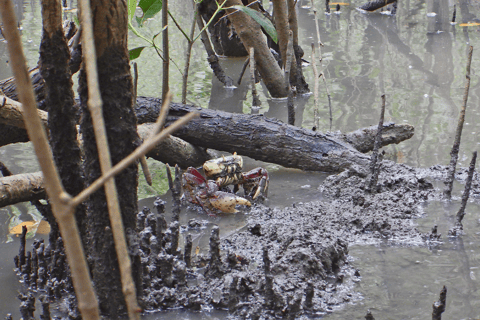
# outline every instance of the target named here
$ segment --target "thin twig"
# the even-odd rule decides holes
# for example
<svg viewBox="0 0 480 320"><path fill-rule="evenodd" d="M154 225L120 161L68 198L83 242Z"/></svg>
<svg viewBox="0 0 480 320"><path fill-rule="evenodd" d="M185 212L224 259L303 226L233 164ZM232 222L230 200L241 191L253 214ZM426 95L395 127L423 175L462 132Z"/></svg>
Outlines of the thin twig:
<svg viewBox="0 0 480 320"><path fill-rule="evenodd" d="M172 99L172 94L169 92L166 96L165 100L162 101L162 106L160 110L159 115L152 130L149 139L145 142L147 142L154 138L162 129L165 123L170 107L170 103Z"/></svg>
<svg viewBox="0 0 480 320"><path fill-rule="evenodd" d="M166 96L169 91L169 60L168 25L168 0L163 0L162 5L162 20L163 32L162 30L163 52L164 58L162 66L163 66L162 71L162 100L166 99Z"/></svg>
<svg viewBox="0 0 480 320"><path fill-rule="evenodd" d="M52 210L58 223L63 240L68 262L71 270L73 284L78 302L79 311L84 319L100 319L98 304L92 284L81 241L74 215L74 207L71 203L71 198L64 190L59 177L48 142L46 133L38 116L35 98L30 78L26 67L26 63L16 22L16 16L11 0L0 0L0 11L3 24L3 34L8 43L11 64L17 87L18 96L24 107L25 120L28 133L36 154L45 179L45 186L52 206Z"/></svg>
<svg viewBox="0 0 480 320"><path fill-rule="evenodd" d="M145 155L144 155L140 157L140 162L145 179L148 185L151 186L153 184L151 175Z"/></svg>
<svg viewBox="0 0 480 320"><path fill-rule="evenodd" d="M198 14L198 8L196 5L194 0L193 1L194 11L194 15L193 19L190 33L190 37L188 40L188 42L186 54L186 59L185 66L182 78L182 103L186 105L187 87L187 83L189 71L191 52L192 52L193 42L191 39L193 39L195 30L197 16Z"/></svg>
<svg viewBox="0 0 480 320"><path fill-rule="evenodd" d="M378 150L379 150L382 144L382 136L384 117L385 109L385 105L386 99L384 93L381 97L382 100L381 113L376 135L374 146L372 153L370 165L370 176L367 182L366 188L365 188L367 192L374 192L376 188L377 180L378 182L379 167L376 163L381 162L381 155L378 154Z"/></svg>
<svg viewBox="0 0 480 320"><path fill-rule="evenodd" d="M239 77L237 83L239 86L241 83L241 81L246 70L248 66L250 61L250 57L246 58L242 67L242 69L239 75Z"/></svg>
<svg viewBox="0 0 480 320"><path fill-rule="evenodd" d="M111 168L111 157L108 145L102 107L102 102L98 79L92 17L89 0L80 0L81 22L83 27L82 40L85 67L87 72L88 100L87 104L91 115L99 157L99 160L102 173L108 172ZM136 289L132 276L130 256L128 252L121 213L119 204L117 191L114 179L110 179L105 182L105 188L106 198L110 221L120 272L123 293L127 307L129 319L140 319L139 307L137 302Z"/></svg>
<svg viewBox="0 0 480 320"><path fill-rule="evenodd" d="M445 182L446 187L444 191L444 196L450 200L452 191L455 172L457 163L461 137L465 115L469 91L470 83L470 69L472 57L473 49L470 45L468 54L466 70L466 79L463 99L463 103L461 111L459 116L454 143L452 149L450 153L451 157L450 163L448 169L447 178Z"/></svg>
<svg viewBox="0 0 480 320"><path fill-rule="evenodd" d="M145 179L148 185L152 186L152 179L145 156L141 156L143 157L140 157L140 162ZM135 106L137 104L137 100L138 80L138 70L137 63L133 62L134 75L133 79L134 89L133 102Z"/></svg>
<svg viewBox="0 0 480 320"><path fill-rule="evenodd" d="M105 173L93 183L76 196L72 201L73 204L77 205L84 201L93 193L103 186L107 180L118 174L127 167L133 163L141 156L147 153L157 145L161 141L167 137L176 130L198 115L197 113L190 113L174 122L174 123L163 130L153 138L146 141L128 156L114 166L112 169Z"/></svg>
<svg viewBox="0 0 480 320"><path fill-rule="evenodd" d="M321 47L323 46L323 42L322 44L320 34L319 27L317 13L317 11L314 5L314 1L312 0L311 0L313 12L314 12L314 17L316 29L317 37L317 42L319 50L319 61L322 62L322 56Z"/></svg>
<svg viewBox="0 0 480 320"><path fill-rule="evenodd" d="M319 109L318 93L319 89L318 72L316 65L316 60L315 47L314 43L311 44L312 52L311 58L312 62L311 63L313 71L314 77L314 125L315 131L319 129Z"/></svg>
<svg viewBox="0 0 480 320"><path fill-rule="evenodd" d="M253 100L252 105L256 107L261 105L261 103L258 96L256 88L255 77L255 65L254 52L254 48L250 46L249 53L249 61L251 78L252 86L252 92Z"/></svg>
<svg viewBox="0 0 480 320"><path fill-rule="evenodd" d="M475 168L477 156L477 151L475 151L474 153L473 151L472 159L470 164L467 178L463 195L462 194L462 199L461 206L459 210L456 215L456 225L461 227L462 225L461 223L463 219L464 218L466 205L469 198Z"/></svg>
<svg viewBox="0 0 480 320"><path fill-rule="evenodd" d="M324 82L327 95L328 99L329 110L329 114L330 118L329 117L330 123L330 130L332 130L332 125L333 119L332 112L331 97L328 88L325 76L326 75L322 72L320 75L320 77L322 77Z"/></svg>
<svg viewBox="0 0 480 320"><path fill-rule="evenodd" d="M290 73L292 69L294 58L293 37L293 33L290 29L288 32L288 39L286 56L285 75L285 84L287 88L288 96L287 100L288 118L288 122L290 125L294 125L295 121L294 97L294 92L293 88L290 83Z"/></svg>

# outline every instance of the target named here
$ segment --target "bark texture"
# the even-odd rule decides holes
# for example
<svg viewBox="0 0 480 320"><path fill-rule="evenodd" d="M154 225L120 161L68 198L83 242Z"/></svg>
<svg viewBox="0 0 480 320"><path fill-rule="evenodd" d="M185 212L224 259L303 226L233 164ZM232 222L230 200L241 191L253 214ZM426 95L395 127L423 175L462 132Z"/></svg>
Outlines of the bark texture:
<svg viewBox="0 0 480 320"><path fill-rule="evenodd" d="M43 182L43 175L40 171L35 173L31 173L7 176L7 177L0 178L0 207L2 207L20 202L37 200L41 199L45 199L46 195Z"/></svg>
<svg viewBox="0 0 480 320"><path fill-rule="evenodd" d="M283 75L281 70L268 47L266 39L261 30L260 26L253 19L243 12L230 9L225 11L229 14L228 18L232 23L244 46L248 51L250 47L253 47L255 51L255 60L257 64L257 69L262 77L262 79L271 95L274 97L287 97L287 90L285 89ZM236 5L242 5L241 0L226 0L226 6L229 7Z"/></svg>
<svg viewBox="0 0 480 320"><path fill-rule="evenodd" d="M136 118L133 109L133 84L130 72L127 47L127 13L126 0L96 0L91 2L95 41L99 84L103 102L103 114L113 166L134 150L139 140L136 130ZM92 274L99 300L101 312L111 319L116 319L126 311L120 279L119 269L113 241L104 190L102 189L92 195L87 202L88 229L91 235L89 250L89 255L91 260ZM122 217L130 252L132 268L136 272L133 276L138 286L141 275L139 265L139 256L135 228L137 208L138 167L133 164L115 178ZM90 184L101 175L96 144L90 114L87 107L88 96L85 69L80 72L79 90L82 112L81 127L84 143L85 183Z"/></svg>
<svg viewBox="0 0 480 320"><path fill-rule="evenodd" d="M75 117L73 83L71 78L70 61L70 52L64 32L62 22L62 8L59 0L43 0L42 5L43 29L40 51L39 69L44 82L45 107L48 112L48 127L50 132L49 140L57 169L66 192L73 196L77 195L84 187L81 166L81 154L77 139L76 121ZM76 208L75 217L85 246L85 207L81 205ZM45 211L47 220L54 231L58 228L50 208Z"/></svg>
<svg viewBox="0 0 480 320"><path fill-rule="evenodd" d="M225 112L199 108L192 106L176 104L171 104L167 125L189 112L194 111L200 112L200 117L196 118L174 133L174 135L186 141L198 146L230 152L235 152L259 160L279 164L283 166L315 171L339 172L356 164L362 166L367 165L369 161L368 157L357 150L351 145L335 137L288 125L275 119L270 119L260 115L253 115L233 114ZM137 101L140 108L136 111L142 120L153 119L157 116L161 103L159 99L149 98L141 98ZM410 128L411 134L414 128Z"/></svg>

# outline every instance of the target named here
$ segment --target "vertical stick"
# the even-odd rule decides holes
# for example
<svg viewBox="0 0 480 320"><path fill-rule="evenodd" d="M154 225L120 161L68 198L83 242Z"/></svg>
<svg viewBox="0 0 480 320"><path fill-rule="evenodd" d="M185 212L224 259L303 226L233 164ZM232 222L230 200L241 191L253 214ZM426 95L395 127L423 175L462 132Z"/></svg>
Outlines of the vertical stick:
<svg viewBox="0 0 480 320"><path fill-rule="evenodd" d="M324 82L327 95L328 99L329 110L330 130L332 130L332 125L333 119L332 112L331 97L328 88L326 80L325 75L323 72L320 76L322 77Z"/></svg>
<svg viewBox="0 0 480 320"><path fill-rule="evenodd" d="M186 55L186 59L184 71L182 77L182 104L186 104L187 86L188 75L189 71L190 59L193 45L193 41L196 23L198 12L198 6L196 6L195 1L191 1L193 2L194 10L194 15L188 41Z"/></svg>
<svg viewBox="0 0 480 320"><path fill-rule="evenodd" d="M51 150L49 146L46 133L38 116L35 98L30 78L26 67L26 63L15 19L16 15L11 1L5 0L0 0L0 12L3 24L3 33L8 42L8 47L12 69L17 85L17 90L20 100L24 107L24 113L27 130L36 153L43 173L46 190L52 205L52 210L58 222L63 239L68 261L71 269L72 278L78 302L79 309L84 319L100 319L98 304L93 288L80 237L74 215L74 208L70 202L71 198L64 190L55 166Z"/></svg>
<svg viewBox="0 0 480 320"><path fill-rule="evenodd" d="M169 91L169 54L168 31L168 0L163 0L162 5L162 21L163 29L162 34L163 40L162 38L163 44L163 53L164 57L163 61L162 80L162 102L166 97L166 96Z"/></svg>
<svg viewBox="0 0 480 320"><path fill-rule="evenodd" d="M477 156L477 151L475 151L474 153L473 151L472 159L469 168L468 175L463 195L462 196L462 201L461 206L459 210L456 215L456 222L457 226L461 226L461 223L465 214L465 210L467 202L468 201L472 183L473 176L474 174Z"/></svg>
<svg viewBox="0 0 480 320"><path fill-rule="evenodd" d="M381 160L379 156L378 151L381 146L382 140L382 134L384 118L385 108L385 100L386 102L385 93L381 97L382 100L381 113L379 122L373 150L371 158L370 169L370 177L367 182L366 189L367 192L372 192L375 187L377 183L378 179L379 168L377 166L377 162Z"/></svg>
<svg viewBox="0 0 480 320"><path fill-rule="evenodd" d="M319 78L316 63L316 59L315 46L313 42L311 45L312 50L311 61L314 77L314 106L315 104L314 113L314 126L315 130L319 130L319 112L318 107L319 103L318 98L318 87L319 83L318 78Z"/></svg>
<svg viewBox="0 0 480 320"><path fill-rule="evenodd" d="M254 52L254 48L250 46L249 51L249 60L250 70L252 85L252 92L253 100L252 105L255 106L259 106L262 104L261 103L258 96L256 88L255 75L255 67Z"/></svg>
<svg viewBox="0 0 480 320"><path fill-rule="evenodd" d="M312 0L311 1L313 10L317 36L317 41L319 52L319 61L322 62L322 56L321 47L324 45L322 44L320 34L318 21L317 11L314 5L314 1Z"/></svg>
<svg viewBox="0 0 480 320"><path fill-rule="evenodd" d="M446 299L447 289L444 285L440 293L440 297L438 301L434 302L433 306L432 319L433 320L441 320L441 314L445 311L446 303Z"/></svg>
<svg viewBox="0 0 480 320"><path fill-rule="evenodd" d="M465 114L468 97L470 82L470 69L473 49L470 45L468 54L466 70L466 79L463 99L463 103L462 108L460 113L455 137L454 144L450 153L451 157L450 163L448 169L447 178L445 182L446 187L444 191L444 196L450 200L452 191L454 178L458 156L459 149Z"/></svg>
<svg viewBox="0 0 480 320"><path fill-rule="evenodd" d="M133 102L135 106L137 103L138 84L138 67L136 62L133 62L134 76L133 81L134 89L134 93Z"/></svg>
<svg viewBox="0 0 480 320"><path fill-rule="evenodd" d="M112 166L110 153L108 145L102 107L103 103L101 97L98 81L97 65L93 29L92 14L89 0L80 0L79 5L81 14L82 34L82 41L84 57L84 61L87 73L87 80L89 96L87 104L91 114L97 145L102 175L110 170ZM110 178L105 183L105 191L110 220L120 272L122 288L126 303L129 316L129 319L139 319L140 313L140 309L137 303L136 292L136 288L132 276L131 263L124 232L123 221L120 210L117 191L114 179Z"/></svg>
<svg viewBox="0 0 480 320"><path fill-rule="evenodd" d="M285 66L285 84L288 91L287 105L288 111L288 122L290 125L294 125L295 119L294 98L294 94L293 89L291 85L291 72L295 72L292 66L296 66L291 62L294 62L293 34L293 33L290 29L288 35L287 51L286 56L287 54L287 60Z"/></svg>

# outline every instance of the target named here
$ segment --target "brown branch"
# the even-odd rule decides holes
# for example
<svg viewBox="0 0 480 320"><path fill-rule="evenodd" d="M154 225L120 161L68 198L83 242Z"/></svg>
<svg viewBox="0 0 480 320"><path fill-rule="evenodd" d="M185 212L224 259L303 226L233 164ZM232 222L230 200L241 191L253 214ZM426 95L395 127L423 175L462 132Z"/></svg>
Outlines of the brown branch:
<svg viewBox="0 0 480 320"><path fill-rule="evenodd" d="M465 114L467 103L469 91L470 83L470 69L472 57L473 49L470 45L467 59L466 74L466 79L463 99L463 103L459 117L453 146L451 152L450 151L451 158L448 170L447 178L445 182L446 187L444 191L444 196L450 200L452 191L455 172L457 163L463 125L465 118Z"/></svg>
<svg viewBox="0 0 480 320"><path fill-rule="evenodd" d="M103 116L102 103L98 80L97 67L91 8L88 0L80 0L79 4L81 13L80 17L82 26L82 42L84 53L84 62L87 72L88 94L88 107L91 114L99 156L101 170L103 174L111 169L111 158L106 135L106 130ZM105 191L110 220L121 277L122 288L126 303L130 320L136 319L140 319L140 309L137 302L135 285L132 276L131 263L124 231L123 222L118 201L118 196L114 179L112 178L105 182Z"/></svg>
<svg viewBox="0 0 480 320"><path fill-rule="evenodd" d="M169 89L169 54L168 31L168 0L162 0L162 18L163 32L162 30L163 52L164 58L162 66L163 66L162 73L162 100L164 100L170 90Z"/></svg>
<svg viewBox="0 0 480 320"><path fill-rule="evenodd" d="M41 199L45 199L46 194L45 194L43 174L39 171L34 173L30 173L6 176L7 177L0 178L0 207L2 207L20 202L36 200Z"/></svg>
<svg viewBox="0 0 480 320"><path fill-rule="evenodd" d="M252 87L252 95L253 99L252 106L259 107L261 104L256 88L255 65L254 53L254 49L252 46L249 51L249 59L250 71Z"/></svg>
<svg viewBox="0 0 480 320"><path fill-rule="evenodd" d="M187 83L189 71L190 64L190 60L193 44L193 39L195 30L196 22L197 19L201 19L201 17L198 17L198 8L195 3L195 1L191 1L193 2L194 10L194 15L193 19L190 33L190 37L188 41L186 53L186 59L184 71L182 77L182 103L186 104L187 88Z"/></svg>
<svg viewBox="0 0 480 320"><path fill-rule="evenodd" d="M314 126L315 130L319 130L319 113L318 106L319 108L318 93L319 89L318 87L319 83L318 78L318 71L316 65L316 60L315 47L314 43L311 44L312 52L311 59L311 63L313 71L314 79Z"/></svg>
<svg viewBox="0 0 480 320"><path fill-rule="evenodd" d="M24 107L26 126L45 178L45 183L55 217L59 225L72 275L72 279L77 297L79 309L84 319L99 319L98 303L93 288L80 237L74 215L74 208L70 202L70 196L64 192L53 159L52 153L48 143L47 136L37 112L35 97L29 75L26 67L26 63L15 19L16 15L11 1L0 0L0 10L4 29L3 33L8 42L8 47L13 73L16 80L18 94Z"/></svg>

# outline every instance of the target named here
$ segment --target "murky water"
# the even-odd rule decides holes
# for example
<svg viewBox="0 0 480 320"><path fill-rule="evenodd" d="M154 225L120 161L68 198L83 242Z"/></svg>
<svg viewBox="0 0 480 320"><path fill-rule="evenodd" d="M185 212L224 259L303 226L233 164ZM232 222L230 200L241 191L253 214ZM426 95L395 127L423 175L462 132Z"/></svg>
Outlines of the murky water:
<svg viewBox="0 0 480 320"><path fill-rule="evenodd" d="M416 132L413 138L398 145L386 147L387 156L399 162L421 167L447 163L464 91L466 54L469 44L474 46L469 100L460 153L460 166L467 166L472 151L479 147L480 117L480 84L477 73L479 66L479 26L461 27L460 23L475 22L480 12L480 2L461 0L457 2L442 0L400 1L396 16L361 13L354 8L364 2L357 1L341 7L341 13L323 14L324 1L316 1L321 35L323 63L319 68L324 72L332 99L333 130L349 131L378 123L381 93L387 94L386 120L414 125ZM466 234L460 239L450 240L445 236L459 205L455 200L453 204L429 203L425 205L425 217L418 220L419 228L426 231L437 224L445 242L431 248L391 246L387 243L375 246L351 245L352 262L360 271L362 279L357 288L364 298L355 304L344 306L324 318L331 319L361 319L369 308L377 319L424 319L430 317L432 303L437 300L441 287L448 286L446 319L480 319L479 267L480 253L478 246L480 235L479 204L469 203L464 223ZM201 42L196 42L191 67L188 99L193 103L209 108L237 112L251 113L251 95L247 78L236 90L225 90L211 74ZM309 173L248 161L247 170L259 165L266 165L271 174L268 206L282 206L318 199L321 195L315 190L326 175ZM7 224L15 214L23 220L31 219L31 212L23 205L0 209L1 237L0 250L2 257L0 264L0 317L10 311L18 318L18 301L15 296L20 287L13 271L13 256L18 252L18 239L6 244ZM17 2L17 14L20 18L29 65L37 63L41 29L39 1ZM139 95L158 96L161 88L161 62L152 49L146 49L138 61L140 78ZM0 160L15 173L39 170L29 147L20 145L0 148ZM298 4L300 42L305 52L305 60L311 61L311 43L317 40L310 0L300 0ZM244 216L240 214L229 218L209 218L192 211L182 216L182 225L192 218L220 224L223 238L243 226ZM297 98L296 125L312 128L315 103L311 96ZM284 104L271 100L263 86L260 90L262 105L259 112L286 121L287 113ZM182 27L189 29L192 15L190 8L180 1L171 3L171 10ZM146 318L212 319L224 317L213 313L188 314L178 311L174 313L150 315ZM177 30L172 27L173 39L180 39L172 43L173 57L181 71L186 44ZM320 130L325 131L330 128L325 87L320 84ZM228 74L236 80L244 59L221 59ZM0 79L10 76L5 43L0 41ZM171 67L170 86L179 101L181 81L176 67ZM159 21L151 20L140 31L146 35L153 35L161 29ZM303 71L313 92L313 71L308 65ZM209 240L199 231L194 244L203 247ZM457 8L457 26L449 24L455 3ZM131 37L130 48L146 44L140 39ZM144 199L139 205L152 206L152 199ZM457 184L455 193L461 189ZM269 4L263 1L268 10Z"/></svg>

